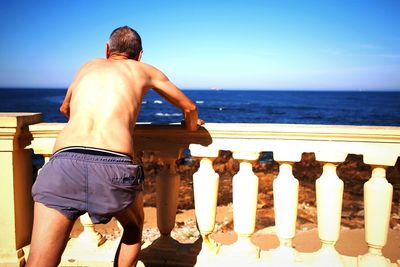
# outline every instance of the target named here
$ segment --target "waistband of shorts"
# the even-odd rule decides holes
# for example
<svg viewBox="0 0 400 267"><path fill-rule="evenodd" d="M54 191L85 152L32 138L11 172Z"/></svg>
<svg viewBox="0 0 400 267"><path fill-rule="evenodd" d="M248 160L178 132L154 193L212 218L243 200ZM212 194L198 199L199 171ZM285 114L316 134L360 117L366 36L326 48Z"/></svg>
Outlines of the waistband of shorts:
<svg viewBox="0 0 400 267"><path fill-rule="evenodd" d="M56 158L60 157L65 158L72 158L89 160L100 161L123 162L132 162L131 156L126 154L109 150L91 147L75 146L67 147L61 149L57 151L53 154L52 158Z"/></svg>

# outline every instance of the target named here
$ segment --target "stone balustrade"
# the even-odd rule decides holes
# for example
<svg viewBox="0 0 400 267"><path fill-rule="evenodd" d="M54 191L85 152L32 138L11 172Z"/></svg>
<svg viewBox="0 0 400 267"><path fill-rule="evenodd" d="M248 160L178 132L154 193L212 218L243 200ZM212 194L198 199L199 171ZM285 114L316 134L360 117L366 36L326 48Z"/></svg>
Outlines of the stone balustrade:
<svg viewBox="0 0 400 267"><path fill-rule="evenodd" d="M219 150L229 150L234 152L233 157L241 162L239 171L233 178L233 194L234 228L238 236L238 241L226 249L231 256L247 254L247 264L255 265L260 262L267 262L276 266L328 266L391 266L390 261L382 256L382 247L386 244L392 201L393 187L386 179L385 169L389 166L394 166L400 154L399 127L322 126L317 125L208 124L206 127L214 142L206 147L194 144L190 145L191 154L205 161L194 176L196 212L205 247L210 246L210 251L214 249L209 237L214 219L215 207L210 207L207 212L203 206L199 212L196 205L215 198L215 188L218 184L213 173L212 166L207 162L208 158L217 156ZM369 249L368 253L357 258L346 257L338 254L334 246L339 237L344 185L336 173L336 166L344 160L349 153L362 155L365 163L371 165L373 169L371 179L364 184L365 236ZM322 176L316 181L318 232L323 247L316 253L301 256L292 246L292 241L295 235L297 214L299 182L293 175L292 168L294 163L300 161L303 152L313 152L317 160L324 163ZM249 163L258 158L258 153L272 150L274 159L280 165L279 174L273 182L274 206L276 230L280 245L277 249L259 253L258 249L251 243L249 238L254 231L255 211L257 202L258 182ZM198 261L198 266L209 266L209 256L206 256L204 262ZM196 189L196 183L200 184L201 189ZM204 185L209 179L209 187ZM251 257L260 259L251 261ZM223 254L223 248L218 252ZM200 252L198 259L202 260Z"/></svg>
<svg viewBox="0 0 400 267"><path fill-rule="evenodd" d="M163 125L140 124L136 126L134 149L139 159L141 153L151 151L163 160L163 168L157 172L156 182L157 194L157 224L162 236L152 244L152 249L159 251L156 258L146 260L171 266L184 265L185 253L170 234L175 225L180 177L177 173L175 161L180 157L185 149L190 149L191 155L200 160L200 166L193 176L193 185L196 217L203 244L196 260L188 265L205 266L219 266L223 264L265 265L282 266L398 266L382 256L382 248L386 243L391 212L393 188L386 178L386 167L395 165L400 153L400 127L380 127L313 125L235 124L220 124L208 123L196 132L188 133L179 125ZM30 149L48 159L51 155L54 141L64 124L54 123L36 123L41 119L39 114L2 114L0 120L1 183L8 186L1 187L0 204L1 236L8 236L7 240L0 238L0 262L24 264L23 247L29 243L32 211L32 205L29 191L33 177L25 170L22 175L16 164L27 166L31 164ZM362 155L365 163L371 165L373 170L371 178L364 184L365 240L369 248L368 253L355 258L341 255L335 250L335 243L339 239L344 183L336 174L336 166L345 160L348 154ZM316 182L318 233L322 246L316 253L299 253L292 245L296 230L299 182L293 175L292 169L295 162L299 162L303 152L314 152L317 161L323 162L323 172ZM279 173L273 183L276 232L280 245L275 249L264 251L256 247L249 238L255 231L257 200L259 187L258 178L252 170L252 163L258 159L261 152L272 152L274 160L279 163ZM240 162L239 172L232 177L234 229L238 237L234 244L221 246L211 238L215 223L219 176L214 170L212 163L222 150L232 151L234 159ZM92 225L83 218L84 232L97 246L102 240L92 229ZM28 222L24 229L20 229L21 220ZM17 213L30 214L20 219ZM22 179L26 179L22 186L17 183Z"/></svg>

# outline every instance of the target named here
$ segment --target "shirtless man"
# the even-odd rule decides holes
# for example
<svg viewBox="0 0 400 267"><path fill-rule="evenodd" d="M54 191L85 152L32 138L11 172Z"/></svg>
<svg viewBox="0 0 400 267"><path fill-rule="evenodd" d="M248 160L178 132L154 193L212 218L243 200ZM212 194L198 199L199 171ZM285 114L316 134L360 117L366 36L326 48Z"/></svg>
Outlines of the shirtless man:
<svg viewBox="0 0 400 267"><path fill-rule="evenodd" d="M26 266L55 266L59 264L75 220L86 211L94 223L107 223L114 215L125 229L115 257L115 266L136 266L141 244L141 238L144 216L143 211L142 188L143 177L142 168L132 162L133 150L133 131L144 94L152 88L171 103L183 111L186 130L195 131L202 121L198 119L198 113L195 104L187 97L160 71L154 67L140 62L142 54L141 37L132 29L126 26L113 31L106 46L106 59L92 59L81 68L70 86L60 109L70 120L58 136L54 148L52 158L42 169L32 189L34 200L34 220L29 258Z"/></svg>

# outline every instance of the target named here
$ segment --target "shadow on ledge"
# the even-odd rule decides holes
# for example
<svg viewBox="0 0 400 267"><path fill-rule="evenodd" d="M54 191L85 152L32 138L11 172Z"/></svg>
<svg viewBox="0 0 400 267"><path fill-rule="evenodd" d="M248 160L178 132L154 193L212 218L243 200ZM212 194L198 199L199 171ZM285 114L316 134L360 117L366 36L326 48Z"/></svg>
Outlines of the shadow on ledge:
<svg viewBox="0 0 400 267"><path fill-rule="evenodd" d="M201 237L193 243L185 244L177 241L168 235L162 235L148 246L141 250L139 257L139 260L143 262L146 267L178 266L187 267L192 267L196 265L197 257L201 250L202 244L202 239Z"/></svg>

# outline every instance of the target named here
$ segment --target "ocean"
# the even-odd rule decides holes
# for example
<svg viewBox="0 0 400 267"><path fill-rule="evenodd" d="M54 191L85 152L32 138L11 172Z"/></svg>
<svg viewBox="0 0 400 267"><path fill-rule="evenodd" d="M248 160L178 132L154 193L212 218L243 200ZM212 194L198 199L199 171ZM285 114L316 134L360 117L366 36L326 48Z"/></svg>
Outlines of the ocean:
<svg viewBox="0 0 400 267"><path fill-rule="evenodd" d="M307 90L303 91L295 90L291 91L257 90L184 90L185 94L195 102L198 107L200 117L207 122L226 123L269 123L302 124L352 125L400 126L400 92L378 91L319 91ZM43 112L43 122L66 122L66 118L58 111L67 90L57 89L8 89L2 88L0 92L0 112ZM151 90L143 99L140 113L137 122L149 122L157 124L164 124L180 122L182 118L181 111L170 104L160 96Z"/></svg>

